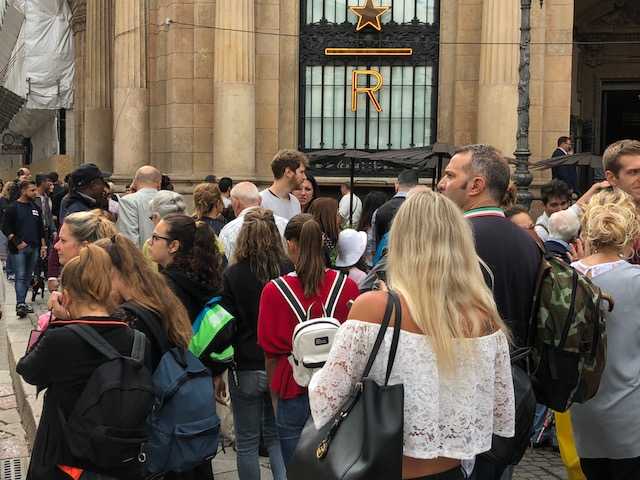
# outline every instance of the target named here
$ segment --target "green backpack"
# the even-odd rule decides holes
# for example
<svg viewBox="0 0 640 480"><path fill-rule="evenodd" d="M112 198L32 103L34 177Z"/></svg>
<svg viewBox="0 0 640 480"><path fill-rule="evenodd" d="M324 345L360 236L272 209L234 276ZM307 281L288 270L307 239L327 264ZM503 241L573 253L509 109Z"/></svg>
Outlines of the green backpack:
<svg viewBox="0 0 640 480"><path fill-rule="evenodd" d="M613 300L586 277L558 258L545 252L542 257L533 305L528 341L531 350L529 360L529 372L537 401L558 412L564 412L574 403L584 403L597 393L606 360L606 330L603 300L607 302L609 312L613 310Z"/></svg>

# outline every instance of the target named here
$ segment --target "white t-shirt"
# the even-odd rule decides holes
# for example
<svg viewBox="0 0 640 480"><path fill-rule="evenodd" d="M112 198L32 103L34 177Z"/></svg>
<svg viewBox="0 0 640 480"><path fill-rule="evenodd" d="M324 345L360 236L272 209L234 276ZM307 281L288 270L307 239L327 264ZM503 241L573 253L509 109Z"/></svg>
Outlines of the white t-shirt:
<svg viewBox="0 0 640 480"><path fill-rule="evenodd" d="M339 214L343 220L343 225L348 226L349 224L349 217L350 197L348 193L342 197L339 203ZM362 212L362 203L358 196L352 193L353 198L352 213L352 222L353 228L357 228Z"/></svg>
<svg viewBox="0 0 640 480"><path fill-rule="evenodd" d="M260 207L271 210L277 215L288 220L301 213L301 207L297 198L289 192L289 199L283 199L274 194L269 188L260 192L262 200Z"/></svg>

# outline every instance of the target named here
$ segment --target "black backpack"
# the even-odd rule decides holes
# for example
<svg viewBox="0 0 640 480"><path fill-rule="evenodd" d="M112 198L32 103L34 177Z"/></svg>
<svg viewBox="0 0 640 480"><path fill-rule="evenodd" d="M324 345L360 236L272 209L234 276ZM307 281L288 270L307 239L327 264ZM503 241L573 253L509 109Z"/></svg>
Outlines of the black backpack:
<svg viewBox="0 0 640 480"><path fill-rule="evenodd" d="M65 326L105 356L107 360L92 373L68 418L59 410L60 419L67 442L71 452L79 464L74 466L81 467L116 476L120 478L141 478L141 448L147 437L145 423L153 405L154 397L151 374L144 364L144 358L146 338L143 333L133 329L134 339L131 356L123 356L90 326L74 324Z"/></svg>

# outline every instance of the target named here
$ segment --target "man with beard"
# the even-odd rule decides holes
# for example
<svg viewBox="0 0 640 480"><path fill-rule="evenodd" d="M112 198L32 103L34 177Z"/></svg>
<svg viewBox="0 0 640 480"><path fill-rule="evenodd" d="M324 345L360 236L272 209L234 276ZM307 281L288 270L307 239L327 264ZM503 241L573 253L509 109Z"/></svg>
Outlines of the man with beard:
<svg viewBox="0 0 640 480"><path fill-rule="evenodd" d="M262 198L261 207L272 210L275 214L289 220L296 215L301 213L301 209L299 201L291 192L294 190L299 189L306 178L305 171L308 164L308 159L303 153L295 150L281 150L276 154L271 163L271 167L274 177L274 182L270 187L260 193Z"/></svg>

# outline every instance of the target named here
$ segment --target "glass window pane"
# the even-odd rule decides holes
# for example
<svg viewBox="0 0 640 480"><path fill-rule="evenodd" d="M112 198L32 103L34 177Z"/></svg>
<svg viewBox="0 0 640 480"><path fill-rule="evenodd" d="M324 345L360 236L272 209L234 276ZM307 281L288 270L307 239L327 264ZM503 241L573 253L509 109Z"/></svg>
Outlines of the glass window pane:
<svg viewBox="0 0 640 480"><path fill-rule="evenodd" d="M415 5L414 0L404 0L405 5L404 18L404 23L408 23L412 21L414 19L415 13Z"/></svg>

